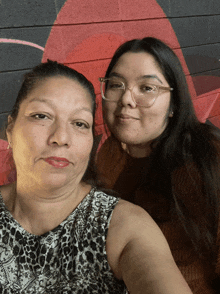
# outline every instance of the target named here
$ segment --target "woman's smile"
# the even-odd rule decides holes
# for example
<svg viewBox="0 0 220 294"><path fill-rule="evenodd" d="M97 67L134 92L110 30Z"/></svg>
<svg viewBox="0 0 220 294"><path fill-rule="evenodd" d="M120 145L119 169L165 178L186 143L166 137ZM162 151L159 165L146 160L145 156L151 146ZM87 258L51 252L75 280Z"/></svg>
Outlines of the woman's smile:
<svg viewBox="0 0 220 294"><path fill-rule="evenodd" d="M140 119L136 118L133 116L125 114L118 114L116 115L115 116L119 124L121 123L122 124L127 123L131 123Z"/></svg>

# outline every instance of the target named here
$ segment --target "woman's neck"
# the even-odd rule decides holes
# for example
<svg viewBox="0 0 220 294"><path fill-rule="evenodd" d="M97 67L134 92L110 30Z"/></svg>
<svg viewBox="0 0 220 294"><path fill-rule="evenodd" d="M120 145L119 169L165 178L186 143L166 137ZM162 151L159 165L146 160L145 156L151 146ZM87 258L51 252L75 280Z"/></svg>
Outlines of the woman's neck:
<svg viewBox="0 0 220 294"><path fill-rule="evenodd" d="M41 235L53 229L59 225L77 206L82 200L89 192L91 188L91 186L81 182L78 186L68 190L64 189L55 190L51 191L51 194L45 193L45 191L35 190L37 189L31 191L30 187L22 187L24 186L14 184L14 187L11 189L10 194L5 202L6 206L13 216L20 224L24 229L33 234L37 235Z"/></svg>
<svg viewBox="0 0 220 294"><path fill-rule="evenodd" d="M131 156L137 158L141 158L148 157L150 154L152 150L151 149L150 143L146 145L131 145L122 144L123 149Z"/></svg>

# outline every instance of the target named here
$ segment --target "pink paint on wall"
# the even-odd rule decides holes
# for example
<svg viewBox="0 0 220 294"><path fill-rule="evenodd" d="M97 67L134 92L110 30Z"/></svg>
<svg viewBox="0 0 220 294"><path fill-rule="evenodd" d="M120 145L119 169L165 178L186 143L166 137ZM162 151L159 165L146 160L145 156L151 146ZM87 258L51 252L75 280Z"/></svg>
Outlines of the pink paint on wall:
<svg viewBox="0 0 220 294"><path fill-rule="evenodd" d="M31 42L20 40L12 39L0 38L0 43L11 43L16 44L29 46L34 47L43 51L44 51L44 48L43 47Z"/></svg>

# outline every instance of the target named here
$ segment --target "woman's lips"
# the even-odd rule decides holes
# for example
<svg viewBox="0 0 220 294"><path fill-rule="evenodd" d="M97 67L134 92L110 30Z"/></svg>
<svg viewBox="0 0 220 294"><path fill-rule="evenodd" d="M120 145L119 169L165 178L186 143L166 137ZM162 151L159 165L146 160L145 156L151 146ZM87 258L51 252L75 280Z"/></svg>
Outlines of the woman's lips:
<svg viewBox="0 0 220 294"><path fill-rule="evenodd" d="M128 115L124 114L119 114L115 116L121 121L127 121L134 120L138 120L138 118Z"/></svg>
<svg viewBox="0 0 220 294"><path fill-rule="evenodd" d="M70 163L66 158L56 157L49 157L45 159L46 162L54 167L58 168L62 168L67 167Z"/></svg>

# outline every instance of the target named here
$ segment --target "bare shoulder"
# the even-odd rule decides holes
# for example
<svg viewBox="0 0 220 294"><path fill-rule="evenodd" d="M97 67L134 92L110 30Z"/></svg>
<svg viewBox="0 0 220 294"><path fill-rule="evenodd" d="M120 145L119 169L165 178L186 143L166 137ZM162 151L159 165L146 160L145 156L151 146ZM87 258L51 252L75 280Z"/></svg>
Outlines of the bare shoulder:
<svg viewBox="0 0 220 294"><path fill-rule="evenodd" d="M146 225L147 223L150 227L151 226L157 225L155 223L149 214L144 209L137 205L131 203L125 200L120 199L117 205L114 210L113 218L112 219L112 223L118 224L116 223L121 220L124 225L131 225L132 227L137 225L137 223L140 224L140 222Z"/></svg>
<svg viewBox="0 0 220 294"><path fill-rule="evenodd" d="M167 250L171 255L169 247L165 238L158 226L148 213L142 208L124 200L120 200L114 210L112 218L110 224L107 240L107 251L109 262L113 270L116 274L119 279L121 275L120 270L118 264L121 254L126 246L135 240L135 242L141 243L145 244L145 255L150 254L150 255L154 252L167 253Z"/></svg>
<svg viewBox="0 0 220 294"><path fill-rule="evenodd" d="M130 293L149 293L174 294L172 293L187 294L192 293L176 265L167 242L163 234L158 226L146 211L140 207L123 200L120 200L113 213L109 228L106 245L108 260L113 272L118 279L123 279Z"/></svg>
<svg viewBox="0 0 220 294"><path fill-rule="evenodd" d="M0 186L0 191L3 198L8 197L8 194L9 196L13 188L13 184L9 184L7 185Z"/></svg>
<svg viewBox="0 0 220 294"><path fill-rule="evenodd" d="M149 239L153 237L161 237L165 240L163 235L161 231L158 226L149 214L144 209L139 206L124 200L120 200L118 204L115 208L111 222L110 230L118 229L122 233L124 238L125 237L129 239L125 241L127 241L136 236L140 237L140 228L144 232L149 234L146 236L141 236ZM164 244L167 244L166 240Z"/></svg>

